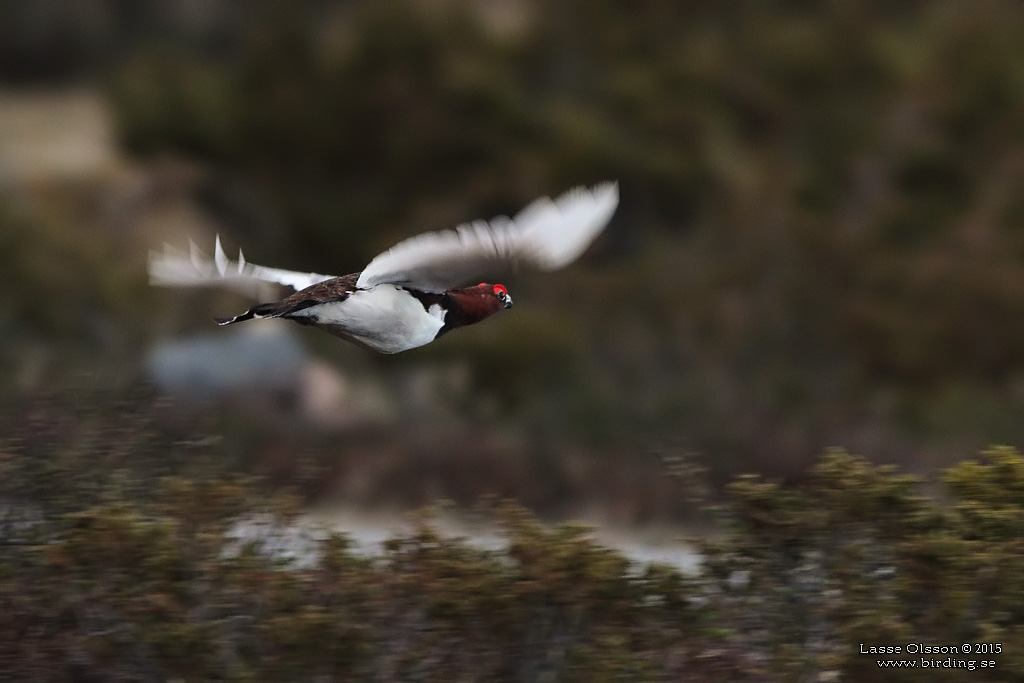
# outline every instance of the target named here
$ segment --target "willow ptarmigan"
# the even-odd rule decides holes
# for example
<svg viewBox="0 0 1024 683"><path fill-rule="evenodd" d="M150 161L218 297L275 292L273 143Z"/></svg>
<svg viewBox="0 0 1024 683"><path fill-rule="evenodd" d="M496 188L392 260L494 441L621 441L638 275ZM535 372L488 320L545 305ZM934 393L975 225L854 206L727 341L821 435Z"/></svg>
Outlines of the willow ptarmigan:
<svg viewBox="0 0 1024 683"><path fill-rule="evenodd" d="M504 285L483 283L469 287L459 286L492 270L501 270L523 266L548 271L558 269L576 260L608 223L618 204L618 187L614 182L589 188L574 188L554 200L544 198L536 200L511 219L503 216L489 221L475 221L450 230L422 234L403 241L375 257L361 272L339 277L269 268L246 262L240 250L237 262L228 260L217 237L213 261L202 255L193 243L189 255L166 248L163 253L151 253L149 263L151 284L173 286L220 285L234 287L255 281L274 282L292 287L296 292L279 301L260 304L239 315L217 320L222 326L259 318L285 318L321 329L378 352L392 354L425 345L452 330L481 321L513 303Z"/></svg>

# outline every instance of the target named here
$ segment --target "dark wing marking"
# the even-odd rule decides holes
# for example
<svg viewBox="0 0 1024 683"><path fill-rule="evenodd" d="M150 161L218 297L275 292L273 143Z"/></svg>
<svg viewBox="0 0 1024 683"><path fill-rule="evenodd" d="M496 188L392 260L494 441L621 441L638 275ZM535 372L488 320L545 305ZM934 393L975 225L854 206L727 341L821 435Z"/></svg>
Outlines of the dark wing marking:
<svg viewBox="0 0 1024 683"><path fill-rule="evenodd" d="M351 293L357 289L355 284L360 273L345 275L314 284L279 301L256 305L244 313L232 318L215 319L219 324L223 325L246 321L254 318L277 317L288 317L297 312L319 304L345 300Z"/></svg>
<svg viewBox="0 0 1024 683"><path fill-rule="evenodd" d="M443 309L448 309L448 295L445 293L428 292L408 287L403 287L403 289L420 302L425 311L429 311L432 305L440 305Z"/></svg>
<svg viewBox="0 0 1024 683"><path fill-rule="evenodd" d="M360 273L354 273L314 284L287 297L278 302L271 304L263 304L267 307L272 307L273 313L263 313L278 317L285 316L319 304L342 301L348 298L352 292L357 289L356 282Z"/></svg>

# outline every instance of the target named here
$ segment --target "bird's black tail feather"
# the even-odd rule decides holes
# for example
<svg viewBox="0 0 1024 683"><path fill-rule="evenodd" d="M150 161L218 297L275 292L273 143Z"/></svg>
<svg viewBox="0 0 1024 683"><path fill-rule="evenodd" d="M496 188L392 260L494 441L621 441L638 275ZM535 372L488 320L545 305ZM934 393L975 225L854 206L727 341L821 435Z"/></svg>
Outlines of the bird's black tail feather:
<svg viewBox="0 0 1024 683"><path fill-rule="evenodd" d="M227 325L254 319L270 317L277 317L283 312L277 309L277 304L272 303L268 304L261 304L253 307L246 312L233 317L225 318L213 318L218 325Z"/></svg>

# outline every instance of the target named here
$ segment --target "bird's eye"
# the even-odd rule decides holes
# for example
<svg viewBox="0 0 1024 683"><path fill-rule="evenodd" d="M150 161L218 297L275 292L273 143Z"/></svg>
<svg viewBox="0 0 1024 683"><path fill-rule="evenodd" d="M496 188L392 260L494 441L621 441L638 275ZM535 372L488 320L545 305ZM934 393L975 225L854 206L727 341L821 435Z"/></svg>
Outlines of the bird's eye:
<svg viewBox="0 0 1024 683"><path fill-rule="evenodd" d="M505 291L500 291L499 290L498 295L499 300L503 301L503 302L507 299L507 295Z"/></svg>

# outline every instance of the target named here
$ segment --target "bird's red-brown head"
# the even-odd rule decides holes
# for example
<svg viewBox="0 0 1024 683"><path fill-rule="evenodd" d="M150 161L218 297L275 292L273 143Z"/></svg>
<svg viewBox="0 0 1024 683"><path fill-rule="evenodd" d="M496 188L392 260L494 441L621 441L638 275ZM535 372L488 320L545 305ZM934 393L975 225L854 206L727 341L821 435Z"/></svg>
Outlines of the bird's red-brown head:
<svg viewBox="0 0 1024 683"><path fill-rule="evenodd" d="M510 308L513 304L512 299L504 285L500 284L481 283L475 286L460 289L450 290L450 293L456 297L464 307L477 311L483 315L482 319L504 308Z"/></svg>
<svg viewBox="0 0 1024 683"><path fill-rule="evenodd" d="M481 283L475 286L449 290L447 312L445 323L445 331L479 322L489 317L500 310L512 307L513 302L505 286L499 284Z"/></svg>

